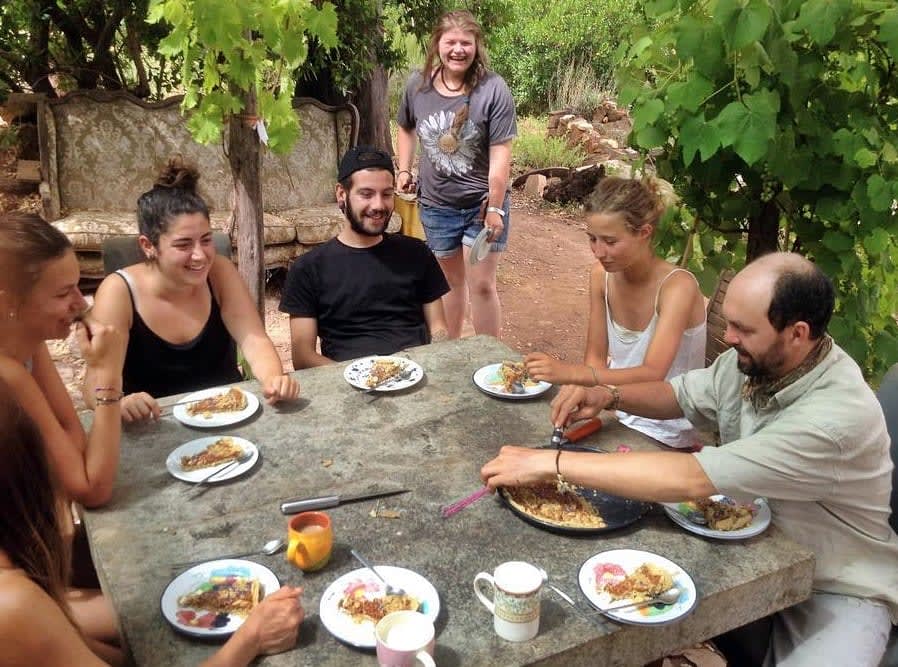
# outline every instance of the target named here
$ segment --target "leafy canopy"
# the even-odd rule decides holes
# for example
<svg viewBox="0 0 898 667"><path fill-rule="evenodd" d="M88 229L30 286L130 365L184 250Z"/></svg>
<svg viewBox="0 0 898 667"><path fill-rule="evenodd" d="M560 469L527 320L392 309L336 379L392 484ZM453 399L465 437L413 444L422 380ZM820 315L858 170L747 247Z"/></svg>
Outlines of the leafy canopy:
<svg viewBox="0 0 898 667"><path fill-rule="evenodd" d="M633 105L634 139L643 148L656 150L658 173L675 184L689 210L659 235L662 247L673 255L688 249L692 268L708 281L725 265L736 266L745 259L745 233L767 214L772 214L779 248L801 250L836 281L839 297L830 332L871 376L877 376L898 359L898 331L894 315L898 309L898 217L898 75L898 6L891 0L645 0L645 20L622 49L621 102Z"/></svg>
<svg viewBox="0 0 898 667"><path fill-rule="evenodd" d="M229 117L243 112L247 93L253 93L258 102L257 114L265 121L269 138L269 146L274 152L287 153L298 137L298 123L292 108L296 72L307 59L310 38L328 49L337 45L337 15L333 3L304 0L241 0L237 2L221 2L217 0L151 0L147 21L151 23L165 22L172 28L160 44L159 51L166 56L183 58L181 77L185 90L182 108L190 113L188 127L197 140L206 143L218 141Z"/></svg>

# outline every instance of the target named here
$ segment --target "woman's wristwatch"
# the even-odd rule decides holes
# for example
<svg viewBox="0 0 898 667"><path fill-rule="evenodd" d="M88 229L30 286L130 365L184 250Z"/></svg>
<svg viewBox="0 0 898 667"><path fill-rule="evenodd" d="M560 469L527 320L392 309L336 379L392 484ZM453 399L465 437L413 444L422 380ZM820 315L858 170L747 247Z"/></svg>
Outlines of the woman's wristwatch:
<svg viewBox="0 0 898 667"><path fill-rule="evenodd" d="M505 211L498 207L493 206L489 206L485 209L487 213L492 212L497 214L504 219L505 215Z"/></svg>

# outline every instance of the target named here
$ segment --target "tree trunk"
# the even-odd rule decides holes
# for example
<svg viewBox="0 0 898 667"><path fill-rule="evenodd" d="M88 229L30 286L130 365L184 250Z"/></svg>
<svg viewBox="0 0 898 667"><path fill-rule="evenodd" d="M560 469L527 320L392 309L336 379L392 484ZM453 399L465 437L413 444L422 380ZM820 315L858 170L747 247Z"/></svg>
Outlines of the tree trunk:
<svg viewBox="0 0 898 667"><path fill-rule="evenodd" d="M388 77L385 69L379 64L375 64L368 80L359 87L356 104L360 110L364 110L360 115L360 121L359 144L364 145L370 145L386 151L392 155L393 151L389 122Z"/></svg>
<svg viewBox="0 0 898 667"><path fill-rule="evenodd" d="M234 211L236 226L237 258L239 273L246 283L264 323L264 276L263 215L261 181L261 157L259 141L255 128L256 98L253 92L244 93L244 108L242 116L232 116L229 125L228 156L234 183L235 194Z"/></svg>
<svg viewBox="0 0 898 667"><path fill-rule="evenodd" d="M765 254L777 251L779 247L779 213L776 205L772 200L763 204L758 215L749 219L749 229L746 256L747 263Z"/></svg>

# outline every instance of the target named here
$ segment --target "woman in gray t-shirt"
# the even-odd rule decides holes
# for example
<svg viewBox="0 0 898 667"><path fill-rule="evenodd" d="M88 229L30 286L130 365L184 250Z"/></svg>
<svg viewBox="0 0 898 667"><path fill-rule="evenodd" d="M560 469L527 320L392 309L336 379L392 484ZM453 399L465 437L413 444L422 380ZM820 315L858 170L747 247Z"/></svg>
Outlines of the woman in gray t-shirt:
<svg viewBox="0 0 898 667"><path fill-rule="evenodd" d="M497 254L507 246L509 219L508 188L512 140L516 134L515 108L511 93L502 78L488 69L488 58L483 44L482 29L470 12L458 10L443 14L433 31L423 68L409 78L398 113L398 162L397 189L411 192L415 187L410 169L418 140L421 145L417 186L421 218L428 244L441 265L451 289L443 298L450 337L460 336L469 292L474 331L498 336L501 326L501 308L496 287ZM484 226L488 231L489 253L479 262L469 261L472 246Z"/></svg>

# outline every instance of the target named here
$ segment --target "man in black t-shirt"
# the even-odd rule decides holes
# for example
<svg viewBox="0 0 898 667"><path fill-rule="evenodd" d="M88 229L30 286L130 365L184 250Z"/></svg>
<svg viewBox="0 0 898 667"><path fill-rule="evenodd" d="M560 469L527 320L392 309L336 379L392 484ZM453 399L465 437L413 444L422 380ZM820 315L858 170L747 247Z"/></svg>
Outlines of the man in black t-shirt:
<svg viewBox="0 0 898 667"><path fill-rule="evenodd" d="M280 310L289 314L293 365L296 370L374 354L389 354L404 348L447 338L446 325L441 298L450 288L434 256L422 241L401 235L384 233L393 212L394 169L391 157L383 151L366 146L350 149L341 160L336 188L337 203L346 216L342 229L336 237L298 258L290 267L281 299ZM318 336L321 340L321 354L315 350Z"/></svg>

